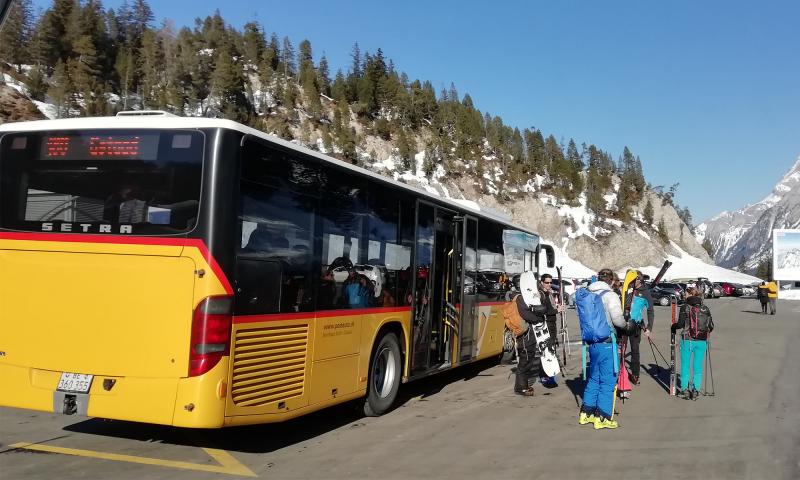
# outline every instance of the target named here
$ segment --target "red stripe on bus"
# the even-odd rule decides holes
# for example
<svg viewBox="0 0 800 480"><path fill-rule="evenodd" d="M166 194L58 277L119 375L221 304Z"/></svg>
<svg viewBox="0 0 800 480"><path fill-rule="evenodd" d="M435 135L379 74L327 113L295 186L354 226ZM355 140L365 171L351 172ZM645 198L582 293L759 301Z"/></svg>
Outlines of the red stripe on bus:
<svg viewBox="0 0 800 480"><path fill-rule="evenodd" d="M62 242L83 243L96 243L146 245L191 247L198 248L201 254L222 284L228 295L233 295L233 290L228 279L203 241L199 239L179 238L145 237L132 237L113 235L87 235L77 234L41 233L0 232L0 239L16 240Z"/></svg>
<svg viewBox="0 0 800 480"><path fill-rule="evenodd" d="M342 317L370 314L380 314L410 312L411 308L409 305L405 307L383 307L360 309L327 310L314 312L286 313L250 315L246 315L234 316L233 322L236 324L266 322L305 319L312 320L321 318Z"/></svg>

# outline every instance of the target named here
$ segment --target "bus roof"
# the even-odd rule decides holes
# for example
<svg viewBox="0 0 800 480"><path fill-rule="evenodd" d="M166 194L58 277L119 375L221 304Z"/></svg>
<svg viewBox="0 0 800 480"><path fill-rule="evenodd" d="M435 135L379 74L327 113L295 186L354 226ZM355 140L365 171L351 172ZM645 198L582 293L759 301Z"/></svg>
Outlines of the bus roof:
<svg viewBox="0 0 800 480"><path fill-rule="evenodd" d="M230 120L200 117L182 117L160 114L150 115L130 115L99 117L85 117L49 120L39 120L7 123L0 125L0 133L11 132L72 130L91 129L150 129L203 128L210 129L217 128L233 130L260 138L281 146L358 173L409 191L437 202L445 204L460 210L468 210L478 215L530 234L538 235L528 229L512 223L511 219L480 206L477 202L445 198L422 189L406 184L291 142Z"/></svg>

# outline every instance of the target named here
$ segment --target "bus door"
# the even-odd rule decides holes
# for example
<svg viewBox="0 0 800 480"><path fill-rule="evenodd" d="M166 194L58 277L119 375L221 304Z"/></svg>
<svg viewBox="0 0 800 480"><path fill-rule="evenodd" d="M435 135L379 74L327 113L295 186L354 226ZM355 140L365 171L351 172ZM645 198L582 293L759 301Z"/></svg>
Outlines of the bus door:
<svg viewBox="0 0 800 480"><path fill-rule="evenodd" d="M475 354L475 348L476 342L475 337L478 320L478 309L476 280L478 267L477 248L477 220L472 217L467 217L461 222L462 232L461 240L458 244L459 249L462 253L461 282L463 295L460 307L460 314L461 318L459 334L460 340L459 357L461 362L470 360Z"/></svg>
<svg viewBox="0 0 800 480"><path fill-rule="evenodd" d="M451 365L457 354L456 347L459 336L463 269L461 249L458 245L459 239L463 237L463 217L458 217L455 212L420 202L417 217L417 244L415 261L417 272L415 287L412 370L417 374L432 368Z"/></svg>

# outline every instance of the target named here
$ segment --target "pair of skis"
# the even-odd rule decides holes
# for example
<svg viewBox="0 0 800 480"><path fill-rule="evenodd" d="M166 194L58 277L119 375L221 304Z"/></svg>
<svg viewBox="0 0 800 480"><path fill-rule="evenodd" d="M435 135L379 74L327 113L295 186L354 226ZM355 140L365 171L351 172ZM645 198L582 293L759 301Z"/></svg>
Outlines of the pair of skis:
<svg viewBox="0 0 800 480"><path fill-rule="evenodd" d="M623 314L626 321L630 321L631 309L635 295L636 285L636 280L639 279L639 273L635 270L628 270L622 285L622 300ZM657 285L662 279L672 264L669 260L666 260L656 276L653 280L653 285ZM625 348L620 348L620 379L618 379L618 386L624 386L628 383L620 380L623 375L627 375L627 370L624 365L624 354ZM673 349L671 367L671 372L674 372L674 334L672 341ZM675 321L673 312L673 323ZM652 347L652 341L648 339L651 343Z"/></svg>
<svg viewBox="0 0 800 480"><path fill-rule="evenodd" d="M563 367L566 367L567 361L567 357L571 355L571 349L569 345L569 334L565 316L565 310L560 313L560 336L562 351L562 363ZM562 279L562 267L556 267L559 284L559 304L563 306L564 304L564 285Z"/></svg>

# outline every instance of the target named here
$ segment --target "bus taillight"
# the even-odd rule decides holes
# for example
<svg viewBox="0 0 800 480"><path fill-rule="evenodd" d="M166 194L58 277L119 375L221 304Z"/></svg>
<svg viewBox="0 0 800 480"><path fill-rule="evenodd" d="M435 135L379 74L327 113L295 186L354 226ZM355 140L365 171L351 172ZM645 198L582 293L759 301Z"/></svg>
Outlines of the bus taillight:
<svg viewBox="0 0 800 480"><path fill-rule="evenodd" d="M219 361L222 357L229 354L232 322L231 310L232 298L228 296L217 296L204 299L194 311L191 332L191 338L188 376L199 376L211 370Z"/></svg>

